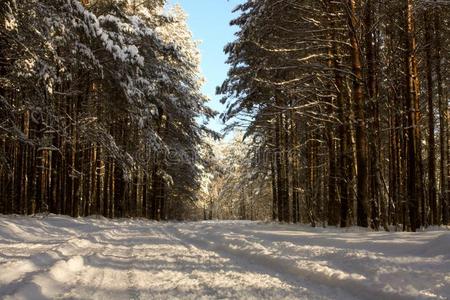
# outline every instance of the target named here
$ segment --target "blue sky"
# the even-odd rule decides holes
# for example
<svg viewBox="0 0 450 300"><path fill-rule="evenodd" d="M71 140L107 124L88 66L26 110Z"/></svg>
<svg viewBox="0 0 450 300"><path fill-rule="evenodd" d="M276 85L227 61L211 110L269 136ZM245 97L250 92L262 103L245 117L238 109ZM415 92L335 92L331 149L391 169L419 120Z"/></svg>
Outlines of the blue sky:
<svg viewBox="0 0 450 300"><path fill-rule="evenodd" d="M179 3L189 16L188 23L195 39L202 42L200 46L202 61L201 68L206 81L202 91L211 98L210 106L219 112L223 112L223 107L220 103L220 96L215 95L216 86L221 85L227 75L228 67L225 63L227 58L223 51L224 46L228 43L234 40L234 33L237 28L229 26L229 22L235 17L231 12L243 0L172 0L171 3ZM220 130L223 126L219 120L214 120L210 122L210 127L215 130Z"/></svg>

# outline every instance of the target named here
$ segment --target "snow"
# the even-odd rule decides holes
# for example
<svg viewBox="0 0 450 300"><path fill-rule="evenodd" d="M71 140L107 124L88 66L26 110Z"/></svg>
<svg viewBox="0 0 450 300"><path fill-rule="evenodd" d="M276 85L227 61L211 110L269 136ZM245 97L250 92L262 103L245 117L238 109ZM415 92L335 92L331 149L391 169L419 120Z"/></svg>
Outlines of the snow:
<svg viewBox="0 0 450 300"><path fill-rule="evenodd" d="M398 299L450 299L450 231L441 228L415 233L397 233L373 232L363 229L312 228L304 226L240 221L176 222L158 223L145 220L109 220L99 217L72 219L68 217L50 215L45 217L0 216L0 299L230 299Z"/></svg>

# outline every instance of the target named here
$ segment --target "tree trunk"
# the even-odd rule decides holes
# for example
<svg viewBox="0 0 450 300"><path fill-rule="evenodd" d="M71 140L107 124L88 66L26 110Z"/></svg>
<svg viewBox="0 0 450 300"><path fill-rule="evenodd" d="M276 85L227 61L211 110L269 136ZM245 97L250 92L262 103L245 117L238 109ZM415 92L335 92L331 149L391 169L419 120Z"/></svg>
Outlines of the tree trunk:
<svg viewBox="0 0 450 300"><path fill-rule="evenodd" d="M446 99L444 91L446 88L443 77L441 67L441 62L442 58L441 55L442 51L441 32L441 19L440 12L436 11L434 17L435 37L434 41L435 57L434 61L435 61L436 74L439 109L440 129L440 191L441 213L442 223L446 225L449 223L449 193L448 188L449 184L448 167L449 158L448 145L448 103Z"/></svg>
<svg viewBox="0 0 450 300"><path fill-rule="evenodd" d="M418 93L418 77L416 65L416 46L414 14L414 9L413 0L405 0L406 8L406 29L405 34L407 54L406 65L406 93L407 129L407 189L408 205L410 226L412 231L416 231L420 225L418 213L420 200L420 194L418 188L417 189L419 180L418 176L419 172L418 164L420 136L420 131L418 121L419 94Z"/></svg>
<svg viewBox="0 0 450 300"><path fill-rule="evenodd" d="M429 221L431 225L438 225L437 203L436 180L435 132L434 109L433 77L432 73L433 67L432 47L433 43L433 38L432 21L430 9L425 12L424 20L424 24L426 24L425 34L426 58L426 69L427 91L428 117L428 125L429 129L428 136L428 176L429 180L428 191L428 199L430 207L430 211L431 215Z"/></svg>
<svg viewBox="0 0 450 300"><path fill-rule="evenodd" d="M350 41L351 45L351 52L353 79L352 96L355 107L356 127L356 150L357 172L357 226L368 227L368 172L367 167L368 157L366 128L365 115L365 103L363 87L363 81L361 57L361 51L358 42L359 19L356 12L356 0L348 0L347 2L349 10L348 17Z"/></svg>

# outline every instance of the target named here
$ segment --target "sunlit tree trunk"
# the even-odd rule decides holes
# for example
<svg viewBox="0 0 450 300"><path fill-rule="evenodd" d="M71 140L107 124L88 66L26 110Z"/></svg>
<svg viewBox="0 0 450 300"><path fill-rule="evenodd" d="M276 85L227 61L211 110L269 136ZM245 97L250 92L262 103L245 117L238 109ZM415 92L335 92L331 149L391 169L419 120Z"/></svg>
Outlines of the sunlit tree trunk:
<svg viewBox="0 0 450 300"><path fill-rule="evenodd" d="M365 116L365 103L363 81L361 51L358 41L358 34L360 26L360 21L356 11L359 0L348 0L346 3L348 7L348 23L351 48L352 72L352 80L353 84L352 89L352 96L355 107L355 114L356 124L355 128L356 146L357 178L357 226L368 227L368 187L369 183L368 176L368 147Z"/></svg>

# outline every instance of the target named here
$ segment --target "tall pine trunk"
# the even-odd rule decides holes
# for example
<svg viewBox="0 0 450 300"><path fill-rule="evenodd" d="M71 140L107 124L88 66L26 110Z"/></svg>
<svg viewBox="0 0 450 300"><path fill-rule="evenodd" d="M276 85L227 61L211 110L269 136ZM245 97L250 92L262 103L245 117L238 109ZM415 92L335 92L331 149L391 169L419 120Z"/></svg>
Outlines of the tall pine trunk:
<svg viewBox="0 0 450 300"><path fill-rule="evenodd" d="M357 226L368 227L368 187L369 183L368 176L368 145L366 129L365 112L365 101L363 83L362 65L361 50L358 41L358 35L360 24L359 18L357 15L357 0L347 0L348 12L348 18L350 42L351 46L352 73L352 96L355 107L356 128L356 151L357 173Z"/></svg>

